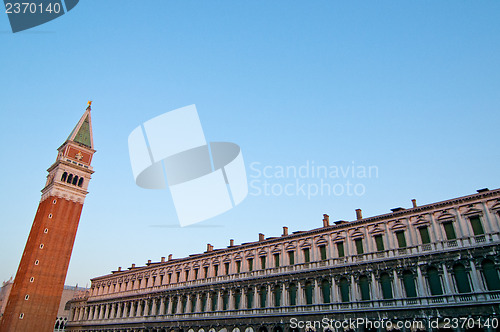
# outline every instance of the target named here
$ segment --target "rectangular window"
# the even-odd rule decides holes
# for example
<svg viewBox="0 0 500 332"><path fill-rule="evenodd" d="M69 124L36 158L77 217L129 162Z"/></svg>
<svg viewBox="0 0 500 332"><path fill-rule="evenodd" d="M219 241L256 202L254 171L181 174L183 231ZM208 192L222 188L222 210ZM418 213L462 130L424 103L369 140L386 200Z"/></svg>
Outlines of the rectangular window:
<svg viewBox="0 0 500 332"><path fill-rule="evenodd" d="M289 265L294 265L295 263L294 255L294 251L289 251L288 253L289 261Z"/></svg>
<svg viewBox="0 0 500 332"><path fill-rule="evenodd" d="M248 271L253 271L253 260L254 259L250 258L246 261L248 261Z"/></svg>
<svg viewBox="0 0 500 332"><path fill-rule="evenodd" d="M236 261L237 273L240 273L241 271L241 261Z"/></svg>
<svg viewBox="0 0 500 332"><path fill-rule="evenodd" d="M429 237L428 227L419 227L418 229L420 236L422 244L429 244L430 242L430 235Z"/></svg>
<svg viewBox="0 0 500 332"><path fill-rule="evenodd" d="M195 269L194 272L194 279L197 280L198 279L198 275L199 269Z"/></svg>
<svg viewBox="0 0 500 332"><path fill-rule="evenodd" d="M229 273L229 263L225 263L224 266L225 264L225 275L228 275Z"/></svg>
<svg viewBox="0 0 500 332"><path fill-rule="evenodd" d="M204 269L204 278L208 278L208 268L209 270L208 266L205 266Z"/></svg>
<svg viewBox="0 0 500 332"><path fill-rule="evenodd" d="M172 281L172 273L169 273L167 279L167 284L170 284Z"/></svg>
<svg viewBox="0 0 500 332"><path fill-rule="evenodd" d="M304 255L304 261L305 263L309 263L310 261L310 252L309 248L305 248L307 249L303 249Z"/></svg>
<svg viewBox="0 0 500 332"><path fill-rule="evenodd" d="M336 244L338 255L338 257L344 257L345 255L344 247L344 243L342 242L337 242Z"/></svg>
<svg viewBox="0 0 500 332"><path fill-rule="evenodd" d="M280 255L278 254L274 254L275 267L279 267L280 265Z"/></svg>
<svg viewBox="0 0 500 332"><path fill-rule="evenodd" d="M261 256L260 258L261 262L261 269L265 269L266 267L266 258L265 256Z"/></svg>
<svg viewBox="0 0 500 332"><path fill-rule="evenodd" d="M452 222L445 222L444 224L443 222L443 227L444 227L447 240L455 240L456 238L456 234Z"/></svg>
<svg viewBox="0 0 500 332"><path fill-rule="evenodd" d="M405 235L404 231L397 231L396 234L397 239L399 248L406 248L407 246Z"/></svg>
<svg viewBox="0 0 500 332"><path fill-rule="evenodd" d="M326 246L321 246L319 247L320 251L321 260L326 260L327 258Z"/></svg>
<svg viewBox="0 0 500 332"><path fill-rule="evenodd" d="M355 239L355 244L358 256L359 255L360 255L364 253L364 251L362 239Z"/></svg>
<svg viewBox="0 0 500 332"><path fill-rule="evenodd" d="M189 278L189 270L186 270L185 273L185 280L186 282Z"/></svg>
<svg viewBox="0 0 500 332"><path fill-rule="evenodd" d="M384 246L383 237L382 235L375 235L374 237L376 244L377 251L383 251L385 250Z"/></svg>
<svg viewBox="0 0 500 332"><path fill-rule="evenodd" d="M484 235L484 230L479 216L474 216L469 218L473 231L473 232L475 236Z"/></svg>
<svg viewBox="0 0 500 332"><path fill-rule="evenodd" d="M176 281L179 282L180 282L180 272L177 272L176 275Z"/></svg>
<svg viewBox="0 0 500 332"><path fill-rule="evenodd" d="M218 265L214 265L214 276L218 276Z"/></svg>

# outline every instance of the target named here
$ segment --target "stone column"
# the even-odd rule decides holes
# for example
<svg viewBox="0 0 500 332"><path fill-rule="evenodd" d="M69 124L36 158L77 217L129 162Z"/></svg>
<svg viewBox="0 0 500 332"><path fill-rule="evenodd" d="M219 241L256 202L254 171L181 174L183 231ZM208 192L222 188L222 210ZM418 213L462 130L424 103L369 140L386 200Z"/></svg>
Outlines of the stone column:
<svg viewBox="0 0 500 332"><path fill-rule="evenodd" d="M321 295L320 288L318 284L318 280L316 278L314 281L314 293L313 304L318 304L323 303L321 300Z"/></svg>
<svg viewBox="0 0 500 332"><path fill-rule="evenodd" d="M109 303L105 305L105 309L104 316L103 318L105 319L109 319L109 313L110 305Z"/></svg>
<svg viewBox="0 0 500 332"><path fill-rule="evenodd" d="M416 267L417 275L417 279L418 295L419 297L423 297L428 296L427 292L426 291L425 283L421 270L419 266Z"/></svg>
<svg viewBox="0 0 500 332"><path fill-rule="evenodd" d="M303 282L299 281L297 283L297 294L296 299L297 305L303 305L304 303L304 297L302 283Z"/></svg>
<svg viewBox="0 0 500 332"><path fill-rule="evenodd" d="M444 294L451 294L454 292L453 289L449 274L447 270L446 264L442 264L444 281Z"/></svg>
<svg viewBox="0 0 500 332"><path fill-rule="evenodd" d="M117 312L115 317L117 318L121 318L122 316L122 309L123 303L118 303L117 305L118 309L117 307Z"/></svg>
<svg viewBox="0 0 500 332"><path fill-rule="evenodd" d="M88 320L89 318L89 307L87 306L85 306L84 314L83 315L83 319Z"/></svg>
<svg viewBox="0 0 500 332"><path fill-rule="evenodd" d="M229 298L228 309L231 310L235 310L235 291L234 289L230 289L229 292ZM241 301L241 298L240 299Z"/></svg>
<svg viewBox="0 0 500 332"><path fill-rule="evenodd" d="M143 307L143 300L139 300L138 302L137 311L135 316L138 317L142 316L143 312L142 313Z"/></svg>
<svg viewBox="0 0 500 332"><path fill-rule="evenodd" d="M187 295L186 302L186 307L184 311L184 313L189 313L191 309L191 295Z"/></svg>
<svg viewBox="0 0 500 332"><path fill-rule="evenodd" d="M177 306L175 309L175 314L178 314L182 312L182 298L183 297L179 296L178 295Z"/></svg>
<svg viewBox="0 0 500 332"><path fill-rule="evenodd" d="M110 314L109 319L114 319L115 317L116 309L116 305L118 304L114 303L111 306L111 310Z"/></svg>
<svg viewBox="0 0 500 332"><path fill-rule="evenodd" d="M153 298L152 303L151 314L154 316L158 315L157 314L157 306L158 298Z"/></svg>
<svg viewBox="0 0 500 332"><path fill-rule="evenodd" d="M242 288L241 291L240 305L240 309L247 309L247 293L248 289L244 288Z"/></svg>
<svg viewBox="0 0 500 332"><path fill-rule="evenodd" d="M131 303L130 310L128 314L129 314L128 317L133 317L135 313L135 301Z"/></svg>
<svg viewBox="0 0 500 332"><path fill-rule="evenodd" d="M254 287L254 293L253 304L253 308L260 308L260 300L258 287Z"/></svg>
<svg viewBox="0 0 500 332"><path fill-rule="evenodd" d="M372 272L370 273L371 277L371 285L370 290L371 300L375 300L383 298L382 297L379 292L378 283L374 272ZM377 305L376 303L375 305Z"/></svg>
<svg viewBox="0 0 500 332"><path fill-rule="evenodd" d="M165 297L161 297L160 300L159 316L160 315L164 315L165 313Z"/></svg>
<svg viewBox="0 0 500 332"><path fill-rule="evenodd" d="M193 311L197 312L201 312L201 297L200 293L197 293L196 296L196 303L195 310Z"/></svg>
<svg viewBox="0 0 500 332"><path fill-rule="evenodd" d="M269 308L273 307L274 306L273 292L273 288L270 283L269 285L268 283L267 288L267 292L266 307Z"/></svg>
<svg viewBox="0 0 500 332"><path fill-rule="evenodd" d="M331 287L330 291L331 297L331 303L339 302L338 299L337 293L336 291L337 287L335 278L332 275L331 280Z"/></svg>
<svg viewBox="0 0 500 332"><path fill-rule="evenodd" d="M399 278L397 274L396 270L393 270L393 275L394 283L393 281L394 289L394 298L400 299L401 297L402 299L402 290L400 286Z"/></svg>
<svg viewBox="0 0 500 332"><path fill-rule="evenodd" d="M92 320L97 320L98 318L99 313L98 306L93 306L93 309Z"/></svg>
<svg viewBox="0 0 500 332"><path fill-rule="evenodd" d="M285 283L284 282L281 286L281 306L286 307L284 306L288 306L288 297L286 296L287 294L287 288Z"/></svg>
<svg viewBox="0 0 500 332"><path fill-rule="evenodd" d="M357 293L357 289L354 276L352 274L351 277L350 284L351 297L350 301L352 302L356 302L358 299Z"/></svg>
<svg viewBox="0 0 500 332"><path fill-rule="evenodd" d="M223 305L222 296L222 292L223 291L219 290L217 292L217 306L216 310L218 311L222 311Z"/></svg>
<svg viewBox="0 0 500 332"><path fill-rule="evenodd" d="M146 299L145 302L144 308L144 312L143 316L149 316L149 299Z"/></svg>
<svg viewBox="0 0 500 332"><path fill-rule="evenodd" d="M484 292L485 290L482 286L481 282L480 281L478 272L475 265L474 261L472 259L470 260L471 274L470 272L471 277L473 292Z"/></svg>
<svg viewBox="0 0 500 332"><path fill-rule="evenodd" d="M168 303L167 310L166 314L171 314L172 312L173 301L173 297L172 296L168 298Z"/></svg>
<svg viewBox="0 0 500 332"><path fill-rule="evenodd" d="M80 306L79 312L78 321L82 321L84 316L85 308L81 307Z"/></svg>

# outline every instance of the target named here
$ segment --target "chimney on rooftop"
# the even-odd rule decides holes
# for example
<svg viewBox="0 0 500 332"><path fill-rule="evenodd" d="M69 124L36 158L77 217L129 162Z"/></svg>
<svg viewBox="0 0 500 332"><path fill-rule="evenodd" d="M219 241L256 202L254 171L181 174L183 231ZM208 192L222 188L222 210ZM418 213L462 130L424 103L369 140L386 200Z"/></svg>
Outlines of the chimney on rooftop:
<svg viewBox="0 0 500 332"><path fill-rule="evenodd" d="M135 268L135 263L133 263L131 267L131 268Z"/></svg>
<svg viewBox="0 0 500 332"><path fill-rule="evenodd" d="M416 209L417 205L416 199L412 199L411 202L412 200L412 205L414 209L415 207Z"/></svg>
<svg viewBox="0 0 500 332"><path fill-rule="evenodd" d="M165 257L161 257L161 262L165 262Z"/></svg>
<svg viewBox="0 0 500 332"><path fill-rule="evenodd" d="M330 226L329 221L329 215L327 214L323 214L324 219L323 220L323 227L327 227Z"/></svg>
<svg viewBox="0 0 500 332"><path fill-rule="evenodd" d="M259 242L262 241L266 240L265 239L265 237L263 233L259 233Z"/></svg>
<svg viewBox="0 0 500 332"><path fill-rule="evenodd" d="M151 264L151 260L148 260L147 264Z"/></svg>
<svg viewBox="0 0 500 332"><path fill-rule="evenodd" d="M207 244L207 252L213 251L213 246L211 244Z"/></svg>
<svg viewBox="0 0 500 332"><path fill-rule="evenodd" d="M363 219L362 215L362 211L363 210L359 209L354 210L356 211L356 219L359 220Z"/></svg>
<svg viewBox="0 0 500 332"><path fill-rule="evenodd" d="M173 254L169 254L168 257L168 261L172 260Z"/></svg>
<svg viewBox="0 0 500 332"><path fill-rule="evenodd" d="M287 236L288 234L288 227L284 226L283 228L283 232L282 236Z"/></svg>
<svg viewBox="0 0 500 332"><path fill-rule="evenodd" d="M230 247L234 246L234 239L230 239Z"/></svg>
<svg viewBox="0 0 500 332"><path fill-rule="evenodd" d="M118 267L118 271L121 271L122 267Z"/></svg>

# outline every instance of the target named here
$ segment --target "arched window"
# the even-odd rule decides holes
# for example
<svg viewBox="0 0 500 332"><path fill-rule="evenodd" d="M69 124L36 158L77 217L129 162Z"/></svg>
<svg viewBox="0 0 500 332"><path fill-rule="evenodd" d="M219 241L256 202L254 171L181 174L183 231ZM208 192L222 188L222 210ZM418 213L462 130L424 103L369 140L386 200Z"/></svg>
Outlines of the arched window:
<svg viewBox="0 0 500 332"><path fill-rule="evenodd" d="M182 313L186 313L187 311L187 298L188 297L184 296L182 298Z"/></svg>
<svg viewBox="0 0 500 332"><path fill-rule="evenodd" d="M62 174L61 181L65 182L67 178L68 174L69 173L65 172Z"/></svg>
<svg viewBox="0 0 500 332"><path fill-rule="evenodd" d="M321 284L322 293L323 299L323 303L331 303L330 295L330 291L331 289L330 284L328 280L324 279Z"/></svg>
<svg viewBox="0 0 500 332"><path fill-rule="evenodd" d="M55 330L58 330L59 328L59 321L56 321L55 328Z"/></svg>
<svg viewBox="0 0 500 332"><path fill-rule="evenodd" d="M488 290L492 291L496 290L500 290L500 281L498 273L498 271L495 266L495 265L491 260L487 259L482 262L482 269L483 274L486 284Z"/></svg>
<svg viewBox="0 0 500 332"><path fill-rule="evenodd" d="M197 297L196 296L192 296L191 298L189 312L194 313L196 309L197 299ZM151 309L151 306L150 307Z"/></svg>
<svg viewBox="0 0 500 332"><path fill-rule="evenodd" d="M249 288L247 291L247 309L249 309L253 308L253 300L254 296L253 289Z"/></svg>
<svg viewBox="0 0 500 332"><path fill-rule="evenodd" d="M176 312L177 305L178 301L178 299L176 296L173 300L172 304L171 313L171 314L175 314Z"/></svg>
<svg viewBox="0 0 500 332"><path fill-rule="evenodd" d="M234 307L237 311L240 307L241 297L241 292L239 289L235 291L234 298Z"/></svg>
<svg viewBox="0 0 500 332"><path fill-rule="evenodd" d="M382 290L382 294L384 299L391 299L393 298L392 289L392 281L388 273L382 273L380 277L380 282Z"/></svg>
<svg viewBox="0 0 500 332"><path fill-rule="evenodd" d="M293 283L292 282L289 286L289 297L290 305L296 305L296 298L297 288L295 284Z"/></svg>
<svg viewBox="0 0 500 332"><path fill-rule="evenodd" d="M348 278L343 278L339 281L339 285L341 296L342 303L343 302L349 302L349 283L347 279Z"/></svg>
<svg viewBox="0 0 500 332"><path fill-rule="evenodd" d="M427 269L427 278L430 290L431 295L443 295L443 292L440 278L438 270L434 267L431 267Z"/></svg>
<svg viewBox="0 0 500 332"><path fill-rule="evenodd" d="M411 271L407 270L403 272L403 281L404 287L406 294L406 296L410 298L417 297L414 274Z"/></svg>
<svg viewBox="0 0 500 332"><path fill-rule="evenodd" d="M203 293L201 296L201 312L205 312L206 311L207 297L206 293Z"/></svg>
<svg viewBox="0 0 500 332"><path fill-rule="evenodd" d="M370 300L370 292L368 278L366 275L363 275L359 277L359 284L361 296L361 300L365 301Z"/></svg>
<svg viewBox="0 0 500 332"><path fill-rule="evenodd" d="M228 310L229 304L229 294L227 290L223 292L223 297L222 295L223 301L223 310Z"/></svg>
<svg viewBox="0 0 500 332"><path fill-rule="evenodd" d="M77 185L79 177L77 176L76 175L73 179L72 183L73 185Z"/></svg>
<svg viewBox="0 0 500 332"><path fill-rule="evenodd" d="M309 281L308 280L305 284L305 290L306 300L306 304L313 304L313 287L311 282Z"/></svg>
<svg viewBox="0 0 500 332"><path fill-rule="evenodd" d="M279 307L281 304L281 289L280 285L276 285L274 288L274 305L275 307Z"/></svg>
<svg viewBox="0 0 500 332"><path fill-rule="evenodd" d="M78 186L81 187L82 187L84 178L82 177L81 177L78 182Z"/></svg>
<svg viewBox="0 0 500 332"><path fill-rule="evenodd" d="M453 271L455 279L457 289L459 293L470 293L471 291L468 275L463 264L459 263L453 266Z"/></svg>
<svg viewBox="0 0 500 332"><path fill-rule="evenodd" d="M266 305L267 290L266 286L262 286L260 289L260 307L265 309Z"/></svg>
<svg viewBox="0 0 500 332"><path fill-rule="evenodd" d="M73 175L71 174L70 173L67 179L67 183L70 183L70 185L73 179Z"/></svg>
<svg viewBox="0 0 500 332"><path fill-rule="evenodd" d="M217 294L215 293L213 293L211 297L212 301L212 304L211 311L216 311L217 309Z"/></svg>

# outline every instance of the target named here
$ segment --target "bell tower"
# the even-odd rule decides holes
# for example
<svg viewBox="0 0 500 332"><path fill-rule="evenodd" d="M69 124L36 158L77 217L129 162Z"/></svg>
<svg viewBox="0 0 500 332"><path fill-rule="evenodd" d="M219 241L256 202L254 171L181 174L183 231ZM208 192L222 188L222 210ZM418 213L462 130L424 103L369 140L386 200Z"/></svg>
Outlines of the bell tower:
<svg viewBox="0 0 500 332"><path fill-rule="evenodd" d="M95 152L93 141L91 119L91 101L83 115L67 139L58 149L58 155L53 165L48 168L47 182L43 189L41 198L13 285L3 317L0 322L0 332L28 331L47 332L53 331L75 238L88 186L93 170L91 165L92 157Z"/></svg>

